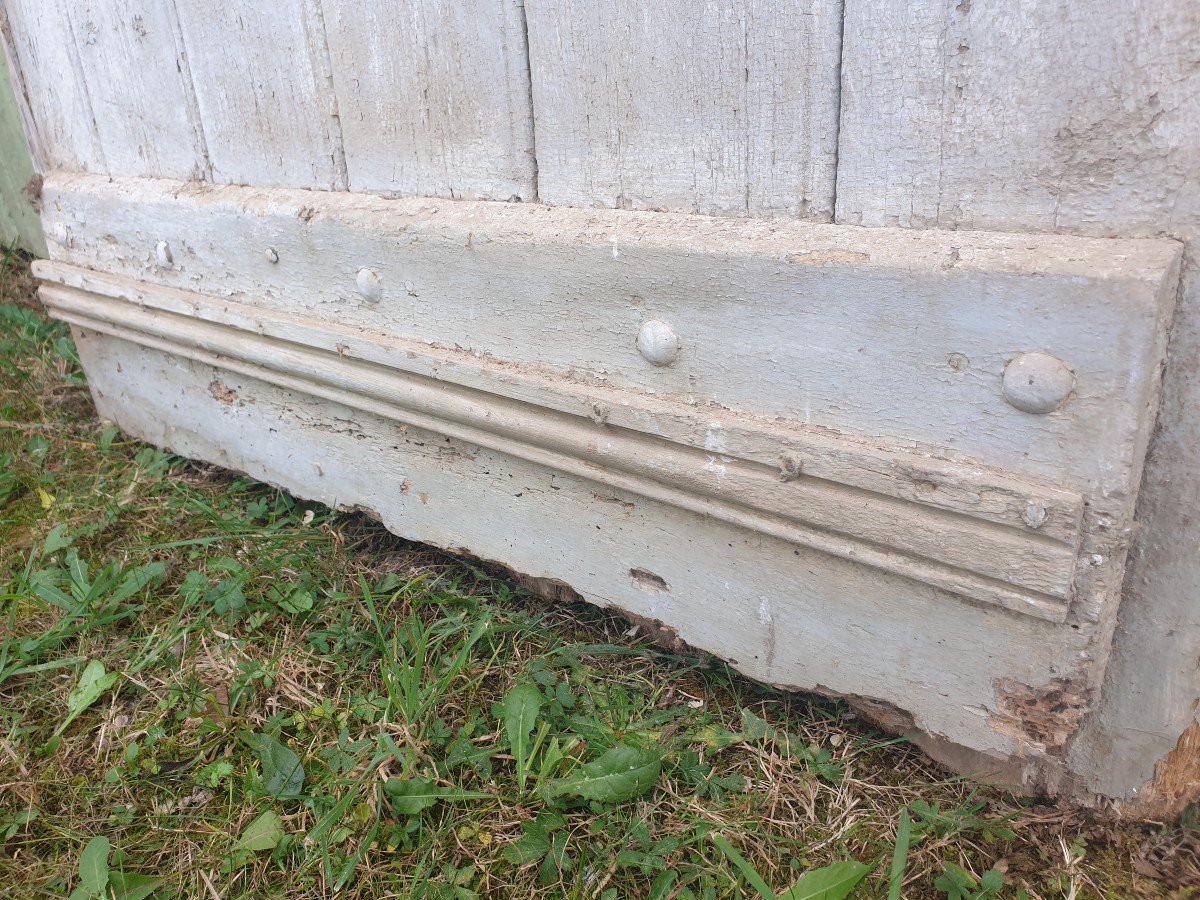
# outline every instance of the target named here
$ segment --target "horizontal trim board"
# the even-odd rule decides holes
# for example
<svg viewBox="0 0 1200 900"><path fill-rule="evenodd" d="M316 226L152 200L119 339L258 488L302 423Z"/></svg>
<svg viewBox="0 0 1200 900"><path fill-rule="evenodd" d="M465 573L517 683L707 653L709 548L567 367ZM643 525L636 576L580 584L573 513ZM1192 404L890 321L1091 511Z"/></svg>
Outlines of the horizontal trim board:
<svg viewBox="0 0 1200 900"><path fill-rule="evenodd" d="M825 430L659 394L616 387L603 380L567 377L552 370L517 365L487 355L400 338L394 335L232 302L48 261L34 261L33 272L42 281L245 330L504 396L510 399L598 421L759 464L778 472L790 461L804 476L945 510L1024 530L1026 509L1032 500L1046 507L1047 517L1037 534L1073 546L1078 542L1084 497L1048 482L1013 476L991 468L940 459L901 448L884 447Z"/></svg>
<svg viewBox="0 0 1200 900"><path fill-rule="evenodd" d="M491 386L521 395L521 380L574 401L571 413L434 377L419 348L359 333L353 348L323 323L276 319L261 310L48 263L38 263L37 275L50 283L41 290L54 315L77 325L368 411L759 532L921 581L963 596L1055 622L1066 618L1078 537L1080 498L1032 482L1018 496L1066 500L1049 515L1058 522L1074 518L1070 540L1062 540L1021 525L1016 527L811 476L806 468L782 481L779 467L636 430L588 415L599 403L570 382L541 372L491 381ZM638 396L621 391L628 419L654 420L655 398L638 411ZM675 420L692 416L691 434L712 433L712 421L680 409ZM847 440L838 450L843 463L860 450ZM773 442L786 447L791 439L782 427ZM986 489L979 472L963 473ZM771 435L766 423L758 423L759 436ZM903 453L894 471L904 472Z"/></svg>
<svg viewBox="0 0 1200 900"><path fill-rule="evenodd" d="M537 204L383 196L373 194L229 185L151 178L124 178L56 170L46 174L44 184L63 213L86 197L144 211L141 224L157 224L146 214L159 203L175 208L185 219L199 213L213 221L235 216L267 226L273 216L283 215L308 225L324 221L380 233L397 240L407 235L437 246L471 234L483 245L580 247L594 243L609 254L651 249L722 258L745 257L791 263L805 269L868 264L874 270L929 274L964 272L1044 278L1071 278L1158 283L1182 255L1182 243L1169 239L1126 239L983 231L861 227L780 219L748 219L673 212L559 207ZM1132 298L1125 303L1135 306L1154 306L1153 298ZM101 228L118 222L93 222L88 230L103 238ZM319 255L332 249L315 243L311 249Z"/></svg>
<svg viewBox="0 0 1200 900"><path fill-rule="evenodd" d="M159 285L445 348L464 348L512 364L696 404L696 408L738 410L880 445L1045 481L1085 494L1128 498L1136 488L1128 466L1148 430L1152 387L1162 360L1159 336L1169 316L1180 245L1167 240L1097 240L1061 236L920 232L632 211L564 209L534 204L387 198L345 193L190 184L146 179L103 179L54 173L46 180L44 214L55 260ZM1015 356L1033 350L1064 359L1077 382L1069 401L1049 415L1030 415L1004 402L1002 372ZM664 321L679 336L679 354L670 366L650 366L634 346L638 329L650 318ZM378 291L359 293L357 272L373 270Z"/></svg>

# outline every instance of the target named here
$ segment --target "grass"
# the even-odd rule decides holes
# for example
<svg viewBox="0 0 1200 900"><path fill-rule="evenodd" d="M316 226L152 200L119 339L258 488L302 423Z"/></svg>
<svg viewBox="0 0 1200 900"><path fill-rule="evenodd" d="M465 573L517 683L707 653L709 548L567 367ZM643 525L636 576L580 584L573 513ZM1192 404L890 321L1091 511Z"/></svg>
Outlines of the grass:
<svg viewBox="0 0 1200 900"><path fill-rule="evenodd" d="M841 866L814 877L839 878L863 897L1194 897L1196 829L1180 826L1117 826L1021 801L950 777L905 743L872 730L839 703L760 687L710 659L666 654L616 614L533 597L494 571L397 539L369 520L306 503L264 485L139 444L96 418L68 331L37 310L25 261L9 253L0 272L0 893L15 897L485 897L710 898L780 895L810 870Z"/></svg>

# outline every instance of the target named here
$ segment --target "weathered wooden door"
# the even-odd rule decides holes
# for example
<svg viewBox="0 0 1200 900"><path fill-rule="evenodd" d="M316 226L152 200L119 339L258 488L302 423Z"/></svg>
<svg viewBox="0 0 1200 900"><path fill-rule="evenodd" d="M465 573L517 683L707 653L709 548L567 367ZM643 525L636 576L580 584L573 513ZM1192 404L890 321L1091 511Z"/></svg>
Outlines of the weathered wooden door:
<svg viewBox="0 0 1200 900"><path fill-rule="evenodd" d="M1200 297L1191 256L1200 221L1200 43L1196 8L1170 1L760 0L715 3L536 0L283 0L270 4L189 0L6 0L3 31L38 169L51 259L38 265L46 303L73 326L99 409L132 434L339 506L368 508L397 533L475 554L653 620L765 681L841 695L960 769L1077 797L1100 795L1162 812L1197 794L1200 533L1195 360L1200 357Z"/></svg>

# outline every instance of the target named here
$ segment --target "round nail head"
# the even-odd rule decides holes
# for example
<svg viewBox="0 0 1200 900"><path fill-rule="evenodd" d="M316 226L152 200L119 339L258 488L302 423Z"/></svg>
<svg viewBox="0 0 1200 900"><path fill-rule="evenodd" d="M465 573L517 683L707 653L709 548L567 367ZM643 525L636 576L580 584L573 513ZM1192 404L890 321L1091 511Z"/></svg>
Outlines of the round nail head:
<svg viewBox="0 0 1200 900"><path fill-rule="evenodd" d="M359 270L356 277L357 288L361 296L370 303L380 302L382 295L382 281L380 277L375 271L364 267Z"/></svg>
<svg viewBox="0 0 1200 900"><path fill-rule="evenodd" d="M655 366L666 366L671 364L677 356L680 348L678 336L670 326L659 320L648 320L641 325L636 341L637 349L646 360Z"/></svg>
<svg viewBox="0 0 1200 900"><path fill-rule="evenodd" d="M1063 361L1049 354L1038 352L1022 353L1009 362L1004 371L1002 382L1004 396L1011 405L1020 410L1032 414L1047 414L1058 408L1069 396L1074 388L1075 376Z"/></svg>
<svg viewBox="0 0 1200 900"><path fill-rule="evenodd" d="M265 257L269 263L274 264L278 263L279 259L278 252L273 248L268 248L265 253Z"/></svg>

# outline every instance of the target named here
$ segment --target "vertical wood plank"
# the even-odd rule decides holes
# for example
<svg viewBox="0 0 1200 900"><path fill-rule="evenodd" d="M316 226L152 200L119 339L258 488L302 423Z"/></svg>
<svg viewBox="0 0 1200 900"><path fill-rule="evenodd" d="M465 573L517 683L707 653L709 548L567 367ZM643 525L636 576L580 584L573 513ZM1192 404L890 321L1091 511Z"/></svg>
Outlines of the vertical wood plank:
<svg viewBox="0 0 1200 900"><path fill-rule="evenodd" d="M336 105L327 73L322 70L324 35L310 5L302 0L282 0L268 5L250 0L228 0L216 6L205 0L175 0L215 182L317 188L344 187Z"/></svg>
<svg viewBox="0 0 1200 900"><path fill-rule="evenodd" d="M828 221L832 217L837 144L841 0L753 0L743 3L692 4L674 0L602 0L584 5L566 0L529 0L527 6L540 198L567 205L668 209L720 214L785 215Z"/></svg>
<svg viewBox="0 0 1200 900"><path fill-rule="evenodd" d="M70 8L71 24L94 114L99 138L110 174L199 179L206 170L199 124L188 116L193 102L191 87L182 74L185 63L177 49L172 0L85 0Z"/></svg>
<svg viewBox="0 0 1200 900"><path fill-rule="evenodd" d="M876 4L847 0L845 10L837 184L837 221L871 225L887 224L918 227L937 222L943 138L942 94L948 0L885 0Z"/></svg>
<svg viewBox="0 0 1200 900"><path fill-rule="evenodd" d="M483 199L537 199L534 181L533 129L523 11L520 0L409 0L399 3L382 0L322 0L351 189Z"/></svg>
<svg viewBox="0 0 1200 900"><path fill-rule="evenodd" d="M1067 228L1095 233L1129 233L1129 228L1169 227L1200 161L1199 128L1192 103L1200 83L1194 51L1198 16L1194 5L1163 0L1033 0L996 4L962 0L846 0L837 220L851 224L1013 228Z"/></svg>
<svg viewBox="0 0 1200 900"><path fill-rule="evenodd" d="M86 84L82 75L65 5L59 0L6 0L0 7L0 17L13 68L11 77L28 114L26 124L35 165L39 172L57 168L75 171L107 172L107 168L96 130Z"/></svg>

